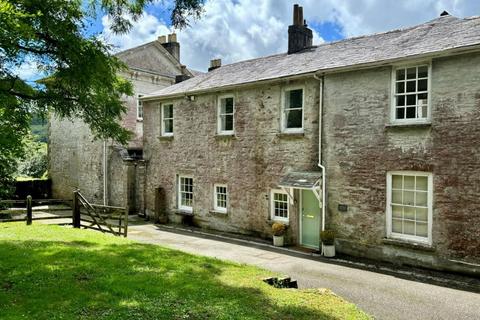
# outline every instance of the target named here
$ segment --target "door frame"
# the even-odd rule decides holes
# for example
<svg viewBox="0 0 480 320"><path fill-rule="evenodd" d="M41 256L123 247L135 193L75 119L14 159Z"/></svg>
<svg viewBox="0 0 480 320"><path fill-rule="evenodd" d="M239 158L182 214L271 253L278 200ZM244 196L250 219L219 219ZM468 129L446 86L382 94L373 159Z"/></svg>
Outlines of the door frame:
<svg viewBox="0 0 480 320"><path fill-rule="evenodd" d="M299 192L299 207L298 212L299 212L298 216L299 220L299 244L302 246L307 248L320 250L320 243L316 246L306 245L308 244L303 244L303 239L302 235L303 229L303 215L302 211L303 205L303 191L309 191L314 192L310 189L304 188L298 188ZM321 209L319 206L319 218L321 218ZM322 223L320 219L320 226L321 228L321 223ZM320 228L319 230L320 233Z"/></svg>

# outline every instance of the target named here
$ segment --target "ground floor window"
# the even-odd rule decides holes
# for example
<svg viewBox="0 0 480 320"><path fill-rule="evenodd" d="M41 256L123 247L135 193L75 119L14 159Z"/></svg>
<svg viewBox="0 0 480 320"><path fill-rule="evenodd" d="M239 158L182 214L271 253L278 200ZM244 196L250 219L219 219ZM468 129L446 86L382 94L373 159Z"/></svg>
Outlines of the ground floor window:
<svg viewBox="0 0 480 320"><path fill-rule="evenodd" d="M428 243L431 244L432 210L432 191L433 179L431 173L419 172L389 172L387 176L387 234L389 237Z"/></svg>
<svg viewBox="0 0 480 320"><path fill-rule="evenodd" d="M272 220L276 220L286 222L288 222L289 216L289 211L288 196L286 192L278 189L271 190L271 216Z"/></svg>
<svg viewBox="0 0 480 320"><path fill-rule="evenodd" d="M226 213L227 211L228 196L227 187L226 185L218 184L217 183L214 187L214 207L215 211L220 212Z"/></svg>
<svg viewBox="0 0 480 320"><path fill-rule="evenodd" d="M194 210L193 209L193 179L192 177L184 176L179 176L178 183L179 192L178 195L179 209L190 211Z"/></svg>

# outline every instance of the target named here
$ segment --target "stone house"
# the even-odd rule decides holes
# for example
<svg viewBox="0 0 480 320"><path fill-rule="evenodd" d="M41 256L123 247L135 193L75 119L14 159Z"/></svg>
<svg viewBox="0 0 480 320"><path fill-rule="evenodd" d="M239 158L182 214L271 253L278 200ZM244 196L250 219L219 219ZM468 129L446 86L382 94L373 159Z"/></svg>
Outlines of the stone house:
<svg viewBox="0 0 480 320"><path fill-rule="evenodd" d="M293 25L289 27L289 52L220 66L220 61L214 60L209 72L142 97L144 109L144 158L146 162L146 212L150 217L164 221L188 221L205 228L270 237L272 222L278 221L288 224L288 243L319 250L319 231L326 228L335 230L337 250L352 255L411 265L479 274L480 270L480 101L480 17L460 19L445 13L435 19L413 27L312 46L312 34L304 22L301 8L295 5Z"/></svg>
<svg viewBox="0 0 480 320"><path fill-rule="evenodd" d="M95 140L88 126L80 120L61 120L52 115L49 122L49 174L52 180L52 192L54 197L67 199L72 197L72 191L78 188L92 203L101 203L118 206L128 206L131 211L142 212L144 199L143 190L145 165L142 160L143 144L143 106L138 98L154 91L171 85L180 80L193 76L193 73L180 63L180 45L177 41L175 33L167 36L161 36L156 40L118 53L116 56L127 65L128 69L120 74L133 82L135 96L124 98L128 111L122 120L122 125L132 131L134 135L127 147L123 147L111 141L105 141Z"/></svg>

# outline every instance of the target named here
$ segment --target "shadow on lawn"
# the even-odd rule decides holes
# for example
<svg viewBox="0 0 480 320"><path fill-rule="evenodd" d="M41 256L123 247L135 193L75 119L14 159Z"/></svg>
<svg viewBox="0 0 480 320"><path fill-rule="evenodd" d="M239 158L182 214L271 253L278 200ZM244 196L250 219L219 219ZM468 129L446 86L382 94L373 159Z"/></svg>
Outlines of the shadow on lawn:
<svg viewBox="0 0 480 320"><path fill-rule="evenodd" d="M114 319L310 319L333 319L335 318L305 306L290 306L276 303L262 291L261 274L249 267L243 267L209 258L195 256L151 245L131 243L119 244L103 244L86 241L0 241L0 307L3 319L25 317L35 319L87 319L91 318ZM229 283L222 276L230 276L241 281L239 285Z"/></svg>

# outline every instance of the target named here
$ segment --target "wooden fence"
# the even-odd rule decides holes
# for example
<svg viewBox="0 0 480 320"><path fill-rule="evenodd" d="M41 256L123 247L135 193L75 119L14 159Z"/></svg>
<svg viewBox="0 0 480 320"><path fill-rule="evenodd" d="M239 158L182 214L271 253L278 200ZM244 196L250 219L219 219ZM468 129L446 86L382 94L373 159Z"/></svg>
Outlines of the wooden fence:
<svg viewBox="0 0 480 320"><path fill-rule="evenodd" d="M30 225L34 220L68 219L71 218L72 202L71 200L57 199L34 199L30 196L27 196L25 200L0 200L0 222L5 222L26 221L27 225Z"/></svg>

